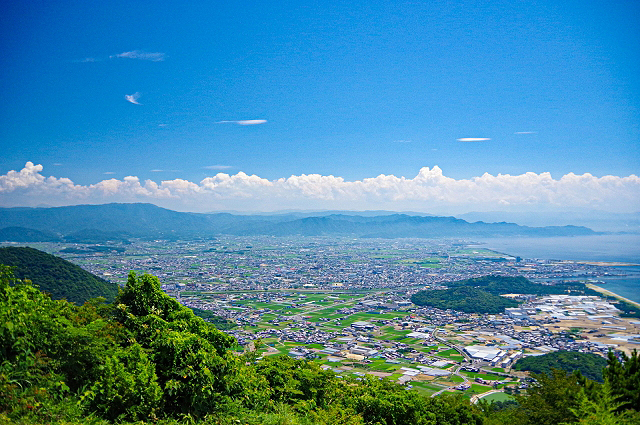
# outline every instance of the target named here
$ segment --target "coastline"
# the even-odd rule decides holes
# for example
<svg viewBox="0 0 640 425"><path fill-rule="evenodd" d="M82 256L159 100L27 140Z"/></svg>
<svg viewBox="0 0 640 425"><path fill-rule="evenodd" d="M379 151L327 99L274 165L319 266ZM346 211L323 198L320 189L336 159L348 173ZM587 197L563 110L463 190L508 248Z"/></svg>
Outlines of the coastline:
<svg viewBox="0 0 640 425"><path fill-rule="evenodd" d="M615 293L594 284L586 284L587 287L601 293L615 298L640 308L640 303L631 300L627 298L621 296Z"/></svg>
<svg viewBox="0 0 640 425"><path fill-rule="evenodd" d="M580 264L600 266L619 267L631 267L640 266L640 264L627 262L621 262L601 261L576 261L576 263Z"/></svg>

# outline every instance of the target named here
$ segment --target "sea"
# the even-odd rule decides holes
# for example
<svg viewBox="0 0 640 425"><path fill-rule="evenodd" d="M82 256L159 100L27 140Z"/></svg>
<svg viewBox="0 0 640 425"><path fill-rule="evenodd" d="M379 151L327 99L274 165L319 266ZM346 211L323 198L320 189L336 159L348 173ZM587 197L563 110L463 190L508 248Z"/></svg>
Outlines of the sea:
<svg viewBox="0 0 640 425"><path fill-rule="evenodd" d="M605 283L601 285L603 288L636 302L640 302L640 234L609 234L601 235L566 237L546 237L534 238L530 237L512 238L486 238L474 241L479 243L481 247L494 250L498 252L529 259L615 262L633 264L633 266L618 266L614 268L626 276L603 276L597 278Z"/></svg>

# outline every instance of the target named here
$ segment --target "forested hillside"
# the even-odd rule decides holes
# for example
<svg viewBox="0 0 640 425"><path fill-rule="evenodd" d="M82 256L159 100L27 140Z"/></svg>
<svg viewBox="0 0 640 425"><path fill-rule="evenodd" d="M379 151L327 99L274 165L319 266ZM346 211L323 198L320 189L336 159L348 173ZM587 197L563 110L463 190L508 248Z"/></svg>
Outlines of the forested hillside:
<svg viewBox="0 0 640 425"><path fill-rule="evenodd" d="M497 276L490 275L481 277L447 283L448 289L419 291L411 297L412 303L422 306L429 306L442 309L452 309L470 313L487 313L492 314L504 312L505 308L515 307L520 303L499 295L515 293L520 294L548 295L553 294L598 295L598 293L588 288L583 283L559 283L555 285L546 285L534 283L523 277Z"/></svg>
<svg viewBox="0 0 640 425"><path fill-rule="evenodd" d="M441 309L452 309L468 313L485 313L494 314L504 312L504 308L516 307L518 302L472 287L458 287L453 289L441 290L435 290L421 291L413 295L411 299L414 304L422 306L429 306Z"/></svg>
<svg viewBox="0 0 640 425"><path fill-rule="evenodd" d="M43 291L51 294L54 299L65 299L80 305L91 298L104 297L109 301L113 301L118 292L117 284L107 281L88 272L76 265L63 259L36 249L25 247L2 247L0 251L0 264L14 267L14 275L20 279L29 279Z"/></svg>
<svg viewBox="0 0 640 425"><path fill-rule="evenodd" d="M584 376L588 378L599 382L603 382L603 369L606 365L606 360L596 354L564 351L559 351L537 356L532 356L519 359L513 367L517 370L530 371L539 374L543 373L550 375L553 369L559 369L568 372L578 371Z"/></svg>

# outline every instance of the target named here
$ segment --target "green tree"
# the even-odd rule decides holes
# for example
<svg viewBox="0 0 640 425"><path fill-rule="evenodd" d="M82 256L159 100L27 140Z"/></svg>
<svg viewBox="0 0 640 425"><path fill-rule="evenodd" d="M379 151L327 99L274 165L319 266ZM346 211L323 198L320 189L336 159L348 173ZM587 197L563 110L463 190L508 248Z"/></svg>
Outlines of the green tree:
<svg viewBox="0 0 640 425"><path fill-rule="evenodd" d="M623 360L621 363L611 351L608 355L608 366L604 371L605 380L609 383L613 394L621 404L618 408L618 411L633 409L640 412L640 358L636 349L630 357L624 353L620 353Z"/></svg>
<svg viewBox="0 0 640 425"><path fill-rule="evenodd" d="M558 369L552 369L551 374L534 375L537 382L528 389L526 395L516 395L515 397L520 406L515 413L518 418L517 423L543 425L556 425L563 422L576 422L576 417L573 411L579 407L577 396L582 389L580 383L583 379L578 373L570 374Z"/></svg>
<svg viewBox="0 0 640 425"><path fill-rule="evenodd" d="M162 397L162 391L158 383L155 368L142 348L138 343L119 351L106 359L105 364L101 367L99 379L85 395L91 410L110 420L137 420L154 419Z"/></svg>

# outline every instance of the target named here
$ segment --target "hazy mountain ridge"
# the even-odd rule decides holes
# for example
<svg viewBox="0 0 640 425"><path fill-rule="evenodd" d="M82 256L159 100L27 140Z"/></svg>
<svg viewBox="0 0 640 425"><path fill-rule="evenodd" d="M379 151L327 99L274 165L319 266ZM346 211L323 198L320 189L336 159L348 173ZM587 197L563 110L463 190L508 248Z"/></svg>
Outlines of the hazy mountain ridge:
<svg viewBox="0 0 640 425"><path fill-rule="evenodd" d="M125 240L129 237L156 238L174 238L211 237L217 234L291 236L345 236L390 238L405 237L429 238L436 237L473 237L530 236L572 236L597 234L592 229L580 226L559 226L531 227L505 222L494 223L470 222L458 218L422 215L418 216L403 214L373 215L358 215L336 214L302 217L291 214L265 215L236 215L228 213L207 214L178 212L148 204L104 204L46 208L0 208L0 229L10 227L20 227L59 236L69 241L102 242L106 240Z"/></svg>

